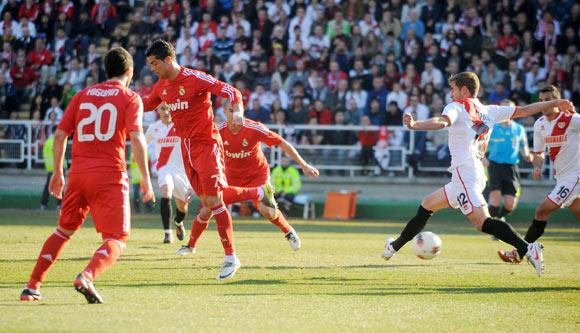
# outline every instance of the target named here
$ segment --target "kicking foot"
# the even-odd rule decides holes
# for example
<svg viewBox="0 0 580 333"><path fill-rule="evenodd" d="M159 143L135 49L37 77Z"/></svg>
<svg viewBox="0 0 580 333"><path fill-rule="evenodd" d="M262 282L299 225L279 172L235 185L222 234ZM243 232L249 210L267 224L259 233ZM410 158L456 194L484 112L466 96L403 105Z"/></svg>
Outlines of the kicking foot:
<svg viewBox="0 0 580 333"><path fill-rule="evenodd" d="M286 239L289 243L292 249L295 250L295 251L300 249L301 247L301 240L295 230L292 228L285 236Z"/></svg>

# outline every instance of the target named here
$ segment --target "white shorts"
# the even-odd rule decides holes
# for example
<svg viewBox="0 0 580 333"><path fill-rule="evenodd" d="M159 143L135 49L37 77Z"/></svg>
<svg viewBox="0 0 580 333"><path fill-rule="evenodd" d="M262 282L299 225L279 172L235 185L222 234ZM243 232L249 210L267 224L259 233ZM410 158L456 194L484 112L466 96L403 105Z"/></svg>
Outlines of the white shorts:
<svg viewBox="0 0 580 333"><path fill-rule="evenodd" d="M576 174L572 174L558 179L555 187L547 196L548 199L560 207L569 206L572 204L575 199L580 198L580 176Z"/></svg>
<svg viewBox="0 0 580 333"><path fill-rule="evenodd" d="M481 207L487 204L482 193L485 187L486 179L483 169L476 168L468 166L459 166L452 170L452 181L444 186L444 190L449 206L454 209L459 208L464 215L470 215L473 211L474 207Z"/></svg>
<svg viewBox="0 0 580 333"><path fill-rule="evenodd" d="M173 194L177 198L183 201L188 202L193 192L192 188L187 177L186 178L185 172L178 172L174 169L169 167L162 167L158 172L158 184L160 188L164 186L168 186L168 192Z"/></svg>

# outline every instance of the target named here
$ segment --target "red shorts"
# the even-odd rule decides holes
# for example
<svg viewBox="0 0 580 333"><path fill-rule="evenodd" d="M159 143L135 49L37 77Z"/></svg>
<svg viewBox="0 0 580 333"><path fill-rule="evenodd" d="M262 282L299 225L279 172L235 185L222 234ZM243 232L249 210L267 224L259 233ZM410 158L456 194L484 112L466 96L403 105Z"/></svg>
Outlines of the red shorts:
<svg viewBox="0 0 580 333"><path fill-rule="evenodd" d="M97 232L123 235L128 235L130 231L130 214L129 181L127 174L123 172L100 172L98 173L78 173L70 174L61 208L59 223L60 227L67 230L78 230L82 225L89 211L90 211Z"/></svg>
<svg viewBox="0 0 580 333"><path fill-rule="evenodd" d="M216 195L228 186L225 175L223 145L221 140L214 140L213 143L201 143L193 141L190 139L186 138L181 140L182 144L182 150L185 172L190 182L192 187L198 196L205 195L212 196Z"/></svg>

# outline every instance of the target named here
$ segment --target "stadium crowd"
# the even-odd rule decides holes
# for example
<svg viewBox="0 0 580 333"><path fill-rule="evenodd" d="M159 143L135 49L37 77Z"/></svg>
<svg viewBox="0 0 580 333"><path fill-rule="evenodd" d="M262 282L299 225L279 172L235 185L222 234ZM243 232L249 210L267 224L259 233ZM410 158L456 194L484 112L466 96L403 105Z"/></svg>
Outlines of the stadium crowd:
<svg viewBox="0 0 580 333"><path fill-rule="evenodd" d="M538 89L546 84L555 84L575 105L580 105L580 2L572 0L406 0L377 1L373 0L276 0L272 1L222 0L177 1L173 0L52 0L32 1L2 0L0 7L0 119L33 119L39 124L33 132L33 141L43 141L53 130L74 94L82 88L105 79L99 47L124 46L134 56L135 72L132 88L144 97L149 93L156 78L146 65L144 51L153 39L160 37L174 43L179 64L205 71L238 88L243 94L246 117L266 123L287 124L336 124L401 126L403 112L413 112L419 121L438 114L451 99L446 80L452 74L467 70L477 73L481 79L480 100L495 104L509 98L519 105L537 101ZM350 145L360 142L362 147L373 147L380 139L380 132L344 133L288 130L284 135L290 143ZM414 132L416 149L412 160L418 161L428 145L445 144L445 137ZM17 125L4 129L5 138L20 139L26 134ZM408 139L408 135L389 135L389 145L400 146ZM224 119L220 100L214 100L217 119ZM150 123L157 115L148 112L145 120ZM531 126L534 119L523 119L522 124Z"/></svg>

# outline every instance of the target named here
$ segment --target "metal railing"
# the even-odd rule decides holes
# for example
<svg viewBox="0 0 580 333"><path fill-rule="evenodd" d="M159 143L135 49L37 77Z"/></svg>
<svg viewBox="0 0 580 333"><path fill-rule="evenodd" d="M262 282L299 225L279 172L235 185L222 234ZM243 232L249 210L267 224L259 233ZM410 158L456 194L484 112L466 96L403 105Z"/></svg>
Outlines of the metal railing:
<svg viewBox="0 0 580 333"><path fill-rule="evenodd" d="M405 139L400 141L398 145L390 145L381 151L380 162L371 157L368 165L361 165L359 158L361 150L361 146L356 137L357 133L363 130L373 132L379 131L379 126L370 126L366 127L349 125L344 126L330 125L283 125L271 124L267 127L279 134L295 146L304 158L323 172L352 177L362 172L371 172L376 174L397 172L410 178L414 176L414 169L410 167L409 160L415 149L415 135L405 135ZM25 121L0 120L0 164L25 163L28 170L36 166L41 167L44 162L42 152L42 142L32 140L33 127L39 126L39 122ZM349 131L353 142L357 142L350 145L339 145L325 144L326 140L319 144L304 144L300 141L302 136L317 135L324 137L331 131ZM421 160L417 165L417 170L423 172L446 173L449 164L438 160L434 156L436 148L428 144ZM271 165L279 164L283 154L279 147L264 147ZM410 133L403 127L389 126L387 129L390 137L398 131L398 138L402 134ZM14 133L14 128L9 130L10 126L24 126L18 129L23 137L17 138L4 138L6 133ZM531 164L522 162L519 169L523 173L531 173ZM549 171L549 178L553 178L553 170L550 159L547 158L546 166ZM71 140L69 140L66 157L69 162L71 158ZM530 133L533 128L525 128Z"/></svg>

